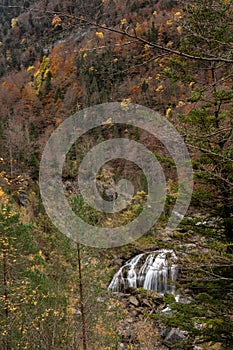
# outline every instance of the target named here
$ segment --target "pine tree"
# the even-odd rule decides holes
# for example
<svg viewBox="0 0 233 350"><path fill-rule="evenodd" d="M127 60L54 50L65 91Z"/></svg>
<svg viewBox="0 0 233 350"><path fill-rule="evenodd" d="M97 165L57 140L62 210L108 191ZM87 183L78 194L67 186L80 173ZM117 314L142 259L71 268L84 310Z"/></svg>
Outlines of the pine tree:
<svg viewBox="0 0 233 350"><path fill-rule="evenodd" d="M199 186L193 197L193 203L209 211L212 216L222 218L224 232L228 239L233 239L233 219L232 215L233 209L232 191L233 185L233 150L232 145L233 129L232 118L233 114L232 107L233 100L232 81L232 63L217 61L216 57L228 59L232 58L232 41L233 37L232 26L232 1L194 0L185 6L182 19L178 21L177 25L182 26L182 31L179 50L184 53L201 58L193 60L181 56L170 59L170 69L167 74L172 78L182 82L186 85L190 95L187 100L191 108L188 113L180 115L179 126L182 125L181 129L193 155L193 165ZM203 61L203 57L208 58Z"/></svg>

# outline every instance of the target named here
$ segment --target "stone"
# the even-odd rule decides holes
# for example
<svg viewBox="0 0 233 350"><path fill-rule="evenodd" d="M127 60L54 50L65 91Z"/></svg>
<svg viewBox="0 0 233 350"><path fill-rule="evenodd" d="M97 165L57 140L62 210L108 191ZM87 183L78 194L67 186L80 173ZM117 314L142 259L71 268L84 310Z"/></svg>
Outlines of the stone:
<svg viewBox="0 0 233 350"><path fill-rule="evenodd" d="M126 323L130 323L129 324L134 322L134 319L132 318L126 318L125 321Z"/></svg>
<svg viewBox="0 0 233 350"><path fill-rule="evenodd" d="M152 292L154 292L152 296L153 298L153 303L154 301L157 305L157 303L162 303L163 301L163 296L160 294L154 291Z"/></svg>
<svg viewBox="0 0 233 350"><path fill-rule="evenodd" d="M165 339L169 333L171 329L169 328L170 329L164 328L166 329L161 330L160 335L161 333L162 338L164 338Z"/></svg>
<svg viewBox="0 0 233 350"><path fill-rule="evenodd" d="M135 307L139 306L139 302L137 298L134 296L130 296L129 301L132 305L137 306Z"/></svg>
<svg viewBox="0 0 233 350"><path fill-rule="evenodd" d="M26 206L29 202L29 198L26 192L27 191L21 190L20 190L18 194L18 200L20 205L22 206Z"/></svg>
<svg viewBox="0 0 233 350"><path fill-rule="evenodd" d="M179 329L173 328L172 328L167 335L165 339L165 343L171 345L178 345L184 341L185 340L185 336Z"/></svg>
<svg viewBox="0 0 233 350"><path fill-rule="evenodd" d="M120 265L121 267L123 263L123 259L117 258L115 259L114 260L114 265L116 265L120 267Z"/></svg>
<svg viewBox="0 0 233 350"><path fill-rule="evenodd" d="M152 306L150 301L146 299L143 299L142 301L143 305L147 306L147 307L151 308Z"/></svg>
<svg viewBox="0 0 233 350"><path fill-rule="evenodd" d="M97 297L96 301L97 299L97 302L101 302L102 303L106 301L106 298L104 297Z"/></svg>

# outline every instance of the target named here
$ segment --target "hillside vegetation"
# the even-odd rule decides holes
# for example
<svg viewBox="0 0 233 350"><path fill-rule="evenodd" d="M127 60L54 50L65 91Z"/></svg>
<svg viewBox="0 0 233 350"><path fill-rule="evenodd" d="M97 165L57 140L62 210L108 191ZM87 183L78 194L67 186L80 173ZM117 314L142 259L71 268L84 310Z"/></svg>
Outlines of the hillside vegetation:
<svg viewBox="0 0 233 350"><path fill-rule="evenodd" d="M233 282L232 278L233 232L233 200L232 196L233 174L232 122L233 110L233 27L233 0L198 0L186 1L164 0L89 0L1 0L0 5L0 259L0 348L4 350L27 349L110 349L233 349ZM69 116L90 106L115 101L120 102L124 109L131 103L148 107L164 116L179 132L185 142L191 157L194 175L194 187L191 204L186 215L177 229L172 232L166 231L166 224L176 200L179 187L176 165L165 146L148 132L126 125L112 125L110 120L103 126L89 131L70 148L63 170L63 181L65 193L74 211L93 226L114 227L121 226L133 220L141 212L147 196L147 182L141 169L131 162L118 159L108 162L100 171L97 181L98 186L103 187L108 200L107 189L124 176L133 183L135 190L132 202L118 214L113 215L96 211L84 202L78 184L79 166L89 150L104 140L124 137L141 143L157 156L166 177L167 193L165 206L157 224L138 240L128 245L112 249L97 249L77 244L58 231L47 216L41 200L39 188L39 164L44 147L52 132ZM130 290L124 295L112 295L107 289L113 275L122 264L138 253L163 248L175 250L179 260L179 276L176 287L186 302L175 302L171 294L158 301L145 290ZM174 327L184 332L185 340L178 346L163 342L162 331ZM141 304L136 310L130 302L130 295L136 296ZM168 305L172 311L168 313L159 312Z"/></svg>

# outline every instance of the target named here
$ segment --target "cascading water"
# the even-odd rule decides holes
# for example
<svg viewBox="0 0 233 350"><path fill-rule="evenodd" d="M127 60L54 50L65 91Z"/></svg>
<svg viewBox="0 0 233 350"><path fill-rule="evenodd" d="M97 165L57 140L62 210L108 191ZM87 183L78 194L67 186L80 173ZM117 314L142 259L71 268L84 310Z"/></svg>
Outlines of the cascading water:
<svg viewBox="0 0 233 350"><path fill-rule="evenodd" d="M168 292L169 293L175 294L175 288L174 283L176 280L178 272L178 267L175 263L177 257L173 250L169 250L163 249L147 254L140 254L136 256L130 260L123 266L119 270L114 276L108 288L110 290L114 292L118 292L123 291L128 287L143 287L144 289L157 291L159 294L163 295Z"/></svg>

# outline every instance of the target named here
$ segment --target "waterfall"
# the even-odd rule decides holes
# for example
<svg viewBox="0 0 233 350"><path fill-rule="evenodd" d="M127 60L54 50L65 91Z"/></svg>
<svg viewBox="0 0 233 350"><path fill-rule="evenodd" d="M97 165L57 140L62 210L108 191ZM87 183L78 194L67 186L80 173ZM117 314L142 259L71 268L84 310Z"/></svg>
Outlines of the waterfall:
<svg viewBox="0 0 233 350"><path fill-rule="evenodd" d="M140 254L128 261L119 270L114 276L108 288L110 290L114 292L118 292L123 291L128 287L143 287L144 289L157 291L159 294L163 295L167 292L175 294L175 288L174 283L176 280L178 272L178 268L175 262L178 259L173 250L163 249L147 254Z"/></svg>

